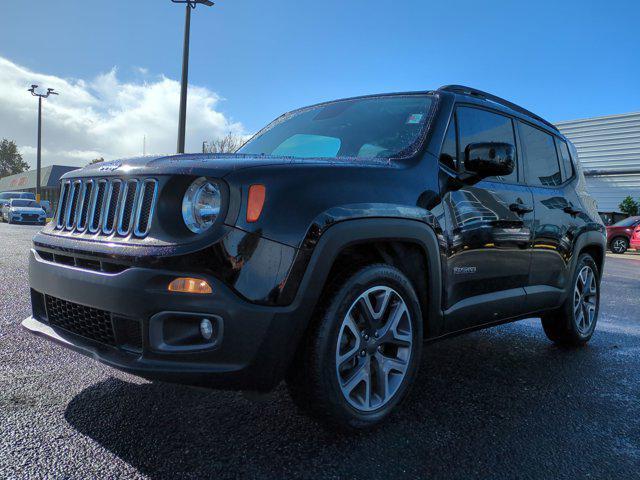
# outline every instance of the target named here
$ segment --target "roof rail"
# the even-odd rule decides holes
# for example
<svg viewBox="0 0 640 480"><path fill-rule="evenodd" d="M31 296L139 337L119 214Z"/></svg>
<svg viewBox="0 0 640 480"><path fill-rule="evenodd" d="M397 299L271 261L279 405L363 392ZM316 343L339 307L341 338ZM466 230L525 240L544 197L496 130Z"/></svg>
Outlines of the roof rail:
<svg viewBox="0 0 640 480"><path fill-rule="evenodd" d="M445 91L459 94L468 95L481 98L500 104L520 113L529 116L559 132L557 127L541 117L526 109L500 97L494 95L471 87L460 85L447 85L439 88L438 91Z"/></svg>

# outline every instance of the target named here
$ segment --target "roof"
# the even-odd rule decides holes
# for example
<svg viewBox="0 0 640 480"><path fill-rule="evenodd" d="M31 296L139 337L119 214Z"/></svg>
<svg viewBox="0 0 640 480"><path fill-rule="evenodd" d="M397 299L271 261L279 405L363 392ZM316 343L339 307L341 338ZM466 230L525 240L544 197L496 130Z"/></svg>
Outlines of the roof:
<svg viewBox="0 0 640 480"><path fill-rule="evenodd" d="M534 113L512 102L505 99L481 90L462 85L447 85L439 88L438 91L450 92L459 96L464 96L468 98L473 98L499 105L513 114L515 112L530 121L534 119L537 123L541 124L557 133L559 132L556 126Z"/></svg>
<svg viewBox="0 0 640 480"><path fill-rule="evenodd" d="M32 189L36 189L36 169L21 173L0 178L0 192L9 191L18 191ZM57 187L61 176L70 171L79 168L75 166L52 165L41 168L41 185L43 188L50 187Z"/></svg>

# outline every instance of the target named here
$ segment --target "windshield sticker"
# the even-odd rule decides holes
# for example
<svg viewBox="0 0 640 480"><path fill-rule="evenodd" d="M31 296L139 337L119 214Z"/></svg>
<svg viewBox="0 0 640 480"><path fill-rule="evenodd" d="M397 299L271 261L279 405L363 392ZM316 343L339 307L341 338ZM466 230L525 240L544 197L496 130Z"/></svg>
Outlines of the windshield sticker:
<svg viewBox="0 0 640 480"><path fill-rule="evenodd" d="M411 114L407 120L406 124L419 124L421 121L423 117L423 114Z"/></svg>

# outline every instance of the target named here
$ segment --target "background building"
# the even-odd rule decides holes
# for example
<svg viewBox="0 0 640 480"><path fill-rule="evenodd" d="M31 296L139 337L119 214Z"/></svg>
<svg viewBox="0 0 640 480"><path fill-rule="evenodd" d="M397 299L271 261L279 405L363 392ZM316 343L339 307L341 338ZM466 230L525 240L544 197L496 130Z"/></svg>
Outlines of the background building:
<svg viewBox="0 0 640 480"><path fill-rule="evenodd" d="M619 204L626 196L631 195L635 201L640 201L640 112L558 122L556 124L560 131L576 146L585 175L590 194L597 200L599 210L607 223L617 218L620 211Z"/></svg>
<svg viewBox="0 0 640 480"><path fill-rule="evenodd" d="M74 166L52 165L41 168L41 200L48 200L54 208L57 204L60 190L59 185L60 177L66 173L79 168ZM36 192L36 169L6 177L0 178L0 192L13 191L21 191Z"/></svg>

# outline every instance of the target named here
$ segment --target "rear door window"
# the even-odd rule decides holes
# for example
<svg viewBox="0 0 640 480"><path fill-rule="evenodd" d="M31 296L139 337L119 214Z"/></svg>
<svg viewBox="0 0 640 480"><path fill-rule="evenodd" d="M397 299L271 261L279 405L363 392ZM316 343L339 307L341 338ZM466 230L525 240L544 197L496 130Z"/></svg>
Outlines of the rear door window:
<svg viewBox="0 0 640 480"><path fill-rule="evenodd" d="M553 136L539 129L525 123L519 122L520 139L522 147L524 153L526 178L528 184L535 186L559 186L562 182L562 177L554 140Z"/></svg>
<svg viewBox="0 0 640 480"><path fill-rule="evenodd" d="M459 152L463 158L466 147L473 143L495 142L503 143L507 143L515 147L515 139L513 123L512 119L506 116L480 109L466 106L457 108L457 118L459 138ZM499 181L511 183L516 183L518 179L517 166L511 174L507 176L495 177L488 178L487 180Z"/></svg>

